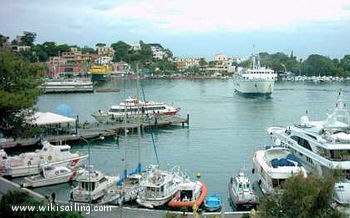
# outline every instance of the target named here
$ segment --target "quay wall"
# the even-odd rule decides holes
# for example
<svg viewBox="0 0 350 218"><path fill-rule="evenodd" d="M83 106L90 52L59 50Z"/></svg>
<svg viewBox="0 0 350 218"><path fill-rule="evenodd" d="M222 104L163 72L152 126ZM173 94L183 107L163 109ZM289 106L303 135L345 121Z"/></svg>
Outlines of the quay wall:
<svg viewBox="0 0 350 218"><path fill-rule="evenodd" d="M81 214L87 217L93 217L98 218L102 217L107 218L136 218L140 217L145 218L154 218L161 217L159 218L172 217L182 217L183 213L184 212L176 211L154 210L150 209L138 208L125 207L111 206L111 210L107 211L103 211L93 212L91 214L87 214L83 212ZM42 195L29 189L20 187L18 184L8 180L0 176L0 198L9 191L12 190L21 190L26 192L32 197L38 200L45 200L46 198ZM201 213L199 217L206 218L240 218L245 214L249 214L249 212L214 212L210 213ZM58 204L63 205L69 205L72 203L66 202L57 202ZM192 212L186 213L186 217L195 217Z"/></svg>

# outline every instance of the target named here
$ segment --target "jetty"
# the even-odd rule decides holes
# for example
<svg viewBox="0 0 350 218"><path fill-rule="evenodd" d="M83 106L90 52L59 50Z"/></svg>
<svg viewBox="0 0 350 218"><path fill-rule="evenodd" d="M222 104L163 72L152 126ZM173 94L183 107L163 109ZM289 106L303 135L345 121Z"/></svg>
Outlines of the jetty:
<svg viewBox="0 0 350 218"><path fill-rule="evenodd" d="M83 138L88 140L100 137L118 137L126 131L127 133L132 134L137 133L137 128L140 127L142 134L146 131L150 131L154 129L169 126L183 126L181 127L189 126L189 115L187 114L186 118L178 116L160 116L159 118L150 120L143 119L140 121L137 119L129 119L125 122L118 122L100 123L96 122L90 123L87 122L83 123L79 123L75 129L70 134L48 135L45 136L44 139L52 143L68 142L74 142L81 141ZM41 138L25 138L21 139L11 140L0 142L1 148L10 148L15 147L36 145L40 142Z"/></svg>

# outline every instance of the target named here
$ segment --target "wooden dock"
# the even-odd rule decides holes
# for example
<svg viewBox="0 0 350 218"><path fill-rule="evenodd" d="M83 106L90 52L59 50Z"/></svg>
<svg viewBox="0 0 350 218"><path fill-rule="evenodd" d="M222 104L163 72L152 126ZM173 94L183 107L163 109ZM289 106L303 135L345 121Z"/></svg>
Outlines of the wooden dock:
<svg viewBox="0 0 350 218"><path fill-rule="evenodd" d="M77 133L61 135L48 135L43 138L53 143L64 142L69 142L80 141L84 138L87 139L91 139L101 137L112 137L124 133L125 130L132 134L137 133L137 129L140 125L141 132L149 131L150 130L167 126L182 125L182 127L189 124L189 115L186 116L188 117L184 118L177 116L162 116L157 119L153 119L149 121L144 119L140 121L137 119L129 119L126 123L120 122L116 122L103 124L99 123L84 123L79 125L79 128L77 128ZM27 138L25 139L19 139L12 141L0 142L0 146L3 148L10 148L20 146L26 146L35 145L39 143L41 139L35 138Z"/></svg>

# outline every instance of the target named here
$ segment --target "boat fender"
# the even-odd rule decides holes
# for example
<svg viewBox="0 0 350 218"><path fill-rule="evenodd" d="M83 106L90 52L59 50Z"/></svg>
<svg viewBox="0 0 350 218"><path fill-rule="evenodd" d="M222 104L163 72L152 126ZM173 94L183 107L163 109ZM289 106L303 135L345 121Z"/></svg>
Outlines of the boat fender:
<svg viewBox="0 0 350 218"><path fill-rule="evenodd" d="M252 174L256 173L255 172L255 169L253 167L252 169Z"/></svg>
<svg viewBox="0 0 350 218"><path fill-rule="evenodd" d="M50 155L46 158L50 161L52 160L52 156Z"/></svg>
<svg viewBox="0 0 350 218"><path fill-rule="evenodd" d="M260 180L258 181L259 187L261 185L262 181Z"/></svg>
<svg viewBox="0 0 350 218"><path fill-rule="evenodd" d="M29 160L27 164L29 167L31 165L31 161Z"/></svg>

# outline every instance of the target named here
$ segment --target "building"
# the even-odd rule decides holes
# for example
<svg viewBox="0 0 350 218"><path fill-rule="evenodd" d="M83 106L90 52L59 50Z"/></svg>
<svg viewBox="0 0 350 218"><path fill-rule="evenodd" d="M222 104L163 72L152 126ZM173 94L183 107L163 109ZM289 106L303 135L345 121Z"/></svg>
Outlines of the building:
<svg viewBox="0 0 350 218"><path fill-rule="evenodd" d="M129 44L131 46L130 50L136 51L140 51L141 49L141 45L139 40L138 42L134 42Z"/></svg>
<svg viewBox="0 0 350 218"><path fill-rule="evenodd" d="M215 55L214 60L215 61L219 62L226 61L229 59L226 55L222 53L219 53Z"/></svg>
<svg viewBox="0 0 350 218"><path fill-rule="evenodd" d="M151 44L150 46L152 53L153 58L162 60L163 59L167 57L167 53L165 52L163 47L161 45L157 44Z"/></svg>
<svg viewBox="0 0 350 218"><path fill-rule="evenodd" d="M174 60L175 63L178 70L180 70L180 71L188 69L190 67L200 66L200 62L201 58L187 57L176 57Z"/></svg>
<svg viewBox="0 0 350 218"><path fill-rule="evenodd" d="M104 56L113 57L115 52L113 48L112 47L108 47L104 45L100 45L102 46L97 46L97 53L99 57Z"/></svg>

